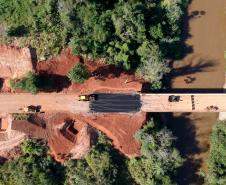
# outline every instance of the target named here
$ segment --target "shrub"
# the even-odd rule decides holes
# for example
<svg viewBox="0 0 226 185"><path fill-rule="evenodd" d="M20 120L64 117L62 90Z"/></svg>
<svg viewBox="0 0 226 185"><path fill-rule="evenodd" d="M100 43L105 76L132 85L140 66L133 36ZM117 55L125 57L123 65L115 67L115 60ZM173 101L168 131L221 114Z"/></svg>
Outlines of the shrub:
<svg viewBox="0 0 226 185"><path fill-rule="evenodd" d="M32 116L29 114L23 113L17 114L19 113L16 113L12 114L14 120L30 120L28 119Z"/></svg>
<svg viewBox="0 0 226 185"><path fill-rule="evenodd" d="M68 74L68 78L73 82L76 83L82 83L89 78L89 72L87 68L83 65L79 63L75 65L74 65L72 69L70 70Z"/></svg>
<svg viewBox="0 0 226 185"><path fill-rule="evenodd" d="M24 90L28 92L31 92L33 94L37 93L39 89L38 86L38 76L32 73L33 72L28 72L26 76L21 79L12 79L10 82L10 84L11 88L15 90L16 89L20 89Z"/></svg>

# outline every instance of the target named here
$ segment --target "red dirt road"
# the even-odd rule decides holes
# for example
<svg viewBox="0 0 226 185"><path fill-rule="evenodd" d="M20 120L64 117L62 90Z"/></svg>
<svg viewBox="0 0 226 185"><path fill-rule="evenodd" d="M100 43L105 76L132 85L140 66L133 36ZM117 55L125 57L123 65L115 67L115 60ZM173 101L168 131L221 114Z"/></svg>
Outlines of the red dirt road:
<svg viewBox="0 0 226 185"><path fill-rule="evenodd" d="M36 95L28 94L30 93L10 94L5 94L1 93L0 96L0 113L4 115L4 114L11 113L16 113L23 112L18 109L31 105L40 105L41 107L41 111L64 111L68 112L69 111L73 113L86 112L90 111L89 110L89 106L88 102L84 102L78 101L78 96L76 95L63 94L55 93L40 93Z"/></svg>

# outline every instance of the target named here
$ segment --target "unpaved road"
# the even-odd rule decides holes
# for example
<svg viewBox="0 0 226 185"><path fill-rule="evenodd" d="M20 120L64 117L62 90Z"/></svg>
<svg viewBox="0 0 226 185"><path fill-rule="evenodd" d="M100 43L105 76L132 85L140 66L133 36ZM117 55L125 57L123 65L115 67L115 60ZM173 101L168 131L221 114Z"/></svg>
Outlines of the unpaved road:
<svg viewBox="0 0 226 185"><path fill-rule="evenodd" d="M0 114L13 113L22 112L18 109L31 105L40 105L41 107L41 111L69 111L73 113L88 112L89 110L89 104L88 102L84 102L78 101L78 97L77 95L73 95L54 93L40 93L36 95L28 94L29 93L11 94L5 94L1 93L0 96Z"/></svg>
<svg viewBox="0 0 226 185"><path fill-rule="evenodd" d="M181 89L189 88L193 89L208 88L222 88L224 83L225 62L224 55L224 51L226 51L226 0L192 0L189 10L188 16L184 28L184 35L189 37L186 39L186 43L194 50L182 60L174 62L174 67L175 73L172 80L172 88L183 88ZM178 183L182 185L195 184L193 185L203 184L203 179L198 177L198 173L200 169L206 171L207 171L207 159L210 145L209 141L212 128L219 114L197 113L189 114L191 113L177 113L167 121L175 134L178 137L177 144L183 156L188 159L184 167L179 172Z"/></svg>

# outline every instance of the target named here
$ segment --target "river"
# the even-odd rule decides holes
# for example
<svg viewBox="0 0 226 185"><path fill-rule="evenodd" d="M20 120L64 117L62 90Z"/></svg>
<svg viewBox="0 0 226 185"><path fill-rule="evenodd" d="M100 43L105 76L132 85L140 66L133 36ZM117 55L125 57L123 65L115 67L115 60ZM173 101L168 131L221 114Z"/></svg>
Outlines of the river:
<svg viewBox="0 0 226 185"><path fill-rule="evenodd" d="M171 77L171 87L174 89L187 89L188 92L212 92L219 91L223 86L225 78L224 74L226 70L225 65L224 53L226 50L226 0L193 0L190 5L188 11L184 24L184 30L183 34L185 39L185 43L188 48L186 56L182 60L173 62L174 76ZM212 128L218 118L218 114L212 113L175 113L168 117L168 126L172 129L174 134L178 137L177 146L182 154L187 160L184 166L179 170L178 179L178 183L182 185L192 184L196 185L203 184L203 179L198 174L200 170L207 172L207 161L210 143L209 142Z"/></svg>

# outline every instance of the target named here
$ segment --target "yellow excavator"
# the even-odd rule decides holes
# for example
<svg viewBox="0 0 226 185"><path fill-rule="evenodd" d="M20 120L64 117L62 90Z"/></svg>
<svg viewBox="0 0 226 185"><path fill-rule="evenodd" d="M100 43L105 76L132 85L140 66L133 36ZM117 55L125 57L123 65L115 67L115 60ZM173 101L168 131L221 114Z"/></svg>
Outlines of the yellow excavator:
<svg viewBox="0 0 226 185"><path fill-rule="evenodd" d="M97 95L95 94L90 94L88 95L79 95L79 101L95 101L97 99Z"/></svg>

